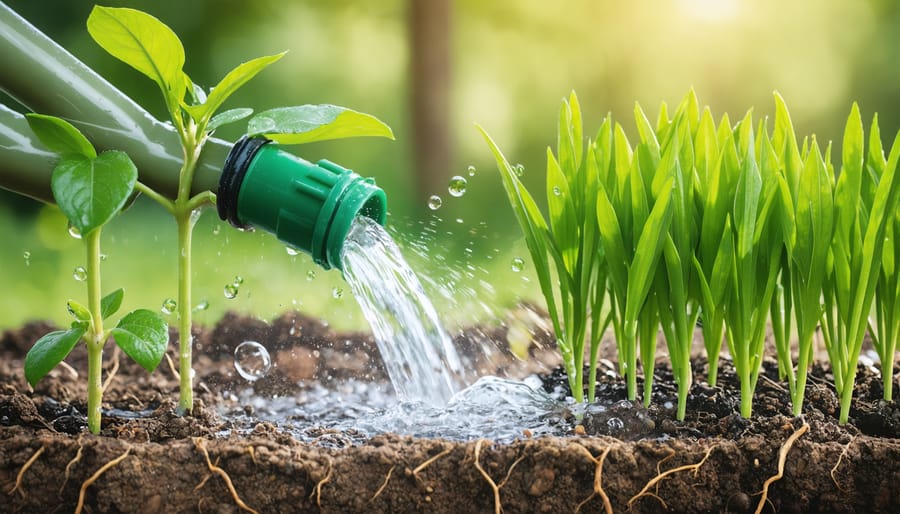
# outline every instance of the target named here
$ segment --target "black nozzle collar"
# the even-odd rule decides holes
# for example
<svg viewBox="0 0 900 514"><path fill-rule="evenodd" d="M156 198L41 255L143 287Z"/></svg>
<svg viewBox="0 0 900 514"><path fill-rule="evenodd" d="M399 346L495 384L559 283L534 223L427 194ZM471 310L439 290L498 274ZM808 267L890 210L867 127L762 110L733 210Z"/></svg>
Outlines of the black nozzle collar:
<svg viewBox="0 0 900 514"><path fill-rule="evenodd" d="M243 136L232 148L226 159L220 179L216 201L219 218L225 220L235 227L242 229L250 229L251 227L241 222L238 216L238 197L243 180L251 162L260 148L272 140L259 136L252 137Z"/></svg>

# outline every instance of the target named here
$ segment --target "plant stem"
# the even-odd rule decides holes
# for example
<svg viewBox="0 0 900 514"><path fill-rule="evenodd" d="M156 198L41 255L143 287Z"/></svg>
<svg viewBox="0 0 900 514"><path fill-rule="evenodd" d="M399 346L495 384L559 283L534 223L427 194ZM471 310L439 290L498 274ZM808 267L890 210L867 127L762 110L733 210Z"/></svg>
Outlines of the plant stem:
<svg viewBox="0 0 900 514"><path fill-rule="evenodd" d="M102 382L102 352L106 336L103 326L101 303L100 248L100 237L101 229L97 228L84 236L86 246L87 270L88 306L92 319L92 324L86 339L88 355L88 426L91 433L99 435L101 422Z"/></svg>
<svg viewBox="0 0 900 514"><path fill-rule="evenodd" d="M191 332L192 324L191 293L191 264L192 234L193 224L190 211L186 212L179 212L176 217L178 236L178 298L179 320L179 362L180 390L179 409L184 412L191 413L193 405L192 374L192 336Z"/></svg>

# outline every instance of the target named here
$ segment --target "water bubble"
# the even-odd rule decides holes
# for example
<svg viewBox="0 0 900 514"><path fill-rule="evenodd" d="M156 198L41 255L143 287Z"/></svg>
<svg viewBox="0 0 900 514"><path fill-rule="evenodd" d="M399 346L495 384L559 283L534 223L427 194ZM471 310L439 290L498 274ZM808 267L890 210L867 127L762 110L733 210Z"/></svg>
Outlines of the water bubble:
<svg viewBox="0 0 900 514"><path fill-rule="evenodd" d="M525 263L523 259L519 257L515 257L512 261L511 263L511 267L512 271L517 272L521 272L524 268Z"/></svg>
<svg viewBox="0 0 900 514"><path fill-rule="evenodd" d="M105 261L108 259L108 255L104 253L100 253L99 257L100 259L100 261Z"/></svg>
<svg viewBox="0 0 900 514"><path fill-rule="evenodd" d="M240 287L243 284L244 280L242 276L238 275L234 278L233 284L236 288Z"/></svg>
<svg viewBox="0 0 900 514"><path fill-rule="evenodd" d="M31 254L29 251L25 251L23 252L23 256L25 263L25 265L28 266L30 265L30 260Z"/></svg>
<svg viewBox="0 0 900 514"><path fill-rule="evenodd" d="M210 305L208 301L209 300L203 300L195 306L193 310L195 312L204 311L208 309Z"/></svg>
<svg viewBox="0 0 900 514"><path fill-rule="evenodd" d="M442 199L437 195L432 195L428 201L428 207L432 210L436 210L440 208L442 204Z"/></svg>
<svg viewBox="0 0 900 514"><path fill-rule="evenodd" d="M79 266L74 269L73 274L73 278L78 281L85 281L87 277L87 273L84 267Z"/></svg>
<svg viewBox="0 0 900 514"><path fill-rule="evenodd" d="M271 368L271 358L266 348L259 343L254 341L244 341L235 348L234 357L234 366L240 376L249 381L255 381L265 376Z"/></svg>
<svg viewBox="0 0 900 514"><path fill-rule="evenodd" d="M68 226L68 232L70 236L76 239L81 239L82 235L78 228L76 227L70 222Z"/></svg>
<svg viewBox="0 0 900 514"><path fill-rule="evenodd" d="M340 299L343 295L343 290L339 287L334 287L332 291L332 297L336 299Z"/></svg>
<svg viewBox="0 0 900 514"><path fill-rule="evenodd" d="M625 425L623 420L617 417L610 417L606 423L610 430L615 431L619 431L623 429Z"/></svg>
<svg viewBox="0 0 900 514"><path fill-rule="evenodd" d="M238 288L232 284L228 284L224 286L224 296L228 299L233 299L237 296L238 292Z"/></svg>
<svg viewBox="0 0 900 514"><path fill-rule="evenodd" d="M522 177L524 174L525 169L523 163L522 165L521 163L514 166L514 170L516 174L518 177Z"/></svg>
<svg viewBox="0 0 900 514"><path fill-rule="evenodd" d="M316 272L313 270L309 270L306 275L306 277L307 281L311 281L315 279L316 277Z"/></svg>
<svg viewBox="0 0 900 514"><path fill-rule="evenodd" d="M553 194L556 196L561 196L562 193L560 187L558 186L554 186L552 189Z"/></svg>
<svg viewBox="0 0 900 514"><path fill-rule="evenodd" d="M175 312L177 307L177 303L174 299L170 298L166 298L163 302L161 307L161 311L165 314L169 315Z"/></svg>
<svg viewBox="0 0 900 514"><path fill-rule="evenodd" d="M286 253L290 256L297 256L299 253L299 251L290 246L286 246L285 249L286 249Z"/></svg>
<svg viewBox="0 0 900 514"><path fill-rule="evenodd" d="M475 176L476 171L476 167L473 165L469 165L467 169L468 175L471 177Z"/></svg>
<svg viewBox="0 0 900 514"><path fill-rule="evenodd" d="M448 190L451 196L460 197L464 195L466 191L467 185L467 181L464 177L460 176L455 176L451 178L449 183Z"/></svg>

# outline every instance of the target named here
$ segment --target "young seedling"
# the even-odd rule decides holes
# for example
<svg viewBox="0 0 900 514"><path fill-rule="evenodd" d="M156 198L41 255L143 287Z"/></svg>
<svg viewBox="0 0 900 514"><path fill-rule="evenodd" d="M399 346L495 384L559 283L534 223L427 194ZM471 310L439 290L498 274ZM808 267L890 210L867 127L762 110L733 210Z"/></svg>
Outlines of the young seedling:
<svg viewBox="0 0 900 514"><path fill-rule="evenodd" d="M546 180L550 223L548 224L516 172L487 133L478 127L494 154L508 198L525 237L547 305L574 399L579 402L584 401L584 345L590 328L588 401L595 399L596 368L600 339L610 319L601 312L605 295L606 269L603 262L595 215L598 184L609 168L609 119L605 122L598 138L598 146L588 142L585 149L582 136L581 110L573 92L562 105L559 119L558 162L549 148ZM551 278L554 269L557 281Z"/></svg>
<svg viewBox="0 0 900 514"><path fill-rule="evenodd" d="M269 65L283 57L284 53L256 58L234 68L208 93L192 81L184 71L185 53L181 41L171 29L153 16L134 9L95 6L87 20L87 28L93 39L106 51L156 82L163 96L169 116L182 144L184 159L179 172L177 196L171 199L138 182L136 189L158 202L175 218L178 235L178 288L180 409L189 413L193 406L192 373L192 337L191 258L193 226L202 208L215 203L215 193L207 191L192 192L194 174L204 145L213 131L223 125L245 119L254 112L248 108L235 108L216 114L231 95ZM393 138L390 128L372 116L333 105L304 105L273 109L259 114L249 121L249 135L263 135L280 143L295 144L357 136L379 136Z"/></svg>
<svg viewBox="0 0 900 514"><path fill-rule="evenodd" d="M92 145L74 126L59 118L35 114L27 114L28 123L43 144L50 150L61 155L51 177L51 188L55 200L72 225L81 233L86 250L87 265L84 274L88 292L87 307L71 299L66 306L75 319L68 330L54 331L40 338L26 355L24 367L26 379L33 386L66 357L81 339L85 342L88 354L88 428L94 435L100 432L102 389L102 353L105 344L110 335L123 351L149 372L153 371L161 360L168 342L168 329L165 321L155 312L144 309L135 310L122 317L115 328L105 330L104 321L117 312L123 300L124 292L121 288L101 297L100 250L101 230L126 204L137 183L137 169L127 155L118 151L108 151L98 155Z"/></svg>

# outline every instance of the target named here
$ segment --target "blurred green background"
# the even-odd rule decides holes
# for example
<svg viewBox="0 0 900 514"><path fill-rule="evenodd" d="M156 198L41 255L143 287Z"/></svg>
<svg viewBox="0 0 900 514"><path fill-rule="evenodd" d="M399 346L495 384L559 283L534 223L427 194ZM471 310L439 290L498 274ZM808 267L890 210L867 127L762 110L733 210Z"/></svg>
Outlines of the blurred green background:
<svg viewBox="0 0 900 514"><path fill-rule="evenodd" d="M900 128L900 6L892 0L777 1L773 0L571 0L553 3L542 0L482 0L280 1L192 0L107 2L146 10L173 28L186 46L186 70L198 84L210 86L235 65L254 57L289 50L289 54L236 94L226 107L249 106L258 111L281 105L333 103L376 115L395 129L396 141L359 139L297 147L295 152L311 160L328 158L376 179L390 197L390 228L454 327L497 316L514 302L539 296L526 253L487 148L472 126L476 121L492 134L512 162L525 164L528 186L542 197L546 146L555 145L558 102L574 88L585 112L586 134L591 134L610 110L632 135L631 114L635 100L654 113L661 100L675 105L691 86L718 116L727 111L735 119L752 107L757 117L773 113L772 91L779 90L787 101L798 133L838 141L852 100L859 101L865 119L877 111L886 140ZM210 325L229 308L269 319L292 307L320 317L341 328L363 328L358 308L337 273L320 270L305 256L291 256L271 235L235 232L208 210L199 221L195 239L195 303L209 302L196 319ZM80 243L67 235L65 221L57 210L0 190L0 276L4 292L0 330L37 317L65 322L64 299L84 297L83 285L72 278L73 269L84 262ZM105 229L105 288L126 287L126 307L157 306L176 293L174 223L155 205L144 199ZM162 117L165 109L153 83L99 49L84 29L91 2L13 0L7 4L156 115ZM465 196L452 198L446 188L452 175L464 175L469 182ZM236 299L225 299L222 288L239 274L244 280ZM221 129L216 136L233 140L241 136L241 123ZM526 269L519 274L510 269L511 259L526 256ZM444 204L435 212L427 208L427 197L441 195Z"/></svg>

